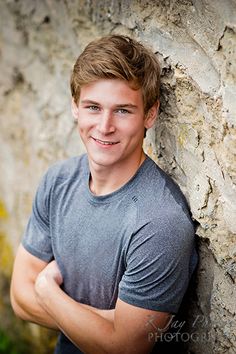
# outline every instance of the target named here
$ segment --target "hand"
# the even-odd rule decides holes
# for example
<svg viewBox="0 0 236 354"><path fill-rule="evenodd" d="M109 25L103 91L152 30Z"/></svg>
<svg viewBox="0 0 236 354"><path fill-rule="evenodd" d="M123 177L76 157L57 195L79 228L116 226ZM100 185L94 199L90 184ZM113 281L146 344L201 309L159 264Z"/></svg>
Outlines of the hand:
<svg viewBox="0 0 236 354"><path fill-rule="evenodd" d="M36 296L42 300L42 299L47 296L47 292L50 291L50 286L60 286L63 282L63 278L57 264L55 260L53 260L40 272L36 280L35 285Z"/></svg>

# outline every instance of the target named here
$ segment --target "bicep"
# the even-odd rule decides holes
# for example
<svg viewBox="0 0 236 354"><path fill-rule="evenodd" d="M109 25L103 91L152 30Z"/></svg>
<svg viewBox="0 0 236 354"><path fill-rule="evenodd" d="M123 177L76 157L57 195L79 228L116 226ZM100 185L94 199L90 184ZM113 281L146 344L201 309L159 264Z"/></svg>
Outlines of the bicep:
<svg viewBox="0 0 236 354"><path fill-rule="evenodd" d="M46 266L48 263L30 254L21 244L16 255L14 266L13 270L10 295L11 295L11 304L14 311L17 316L24 320L36 323L45 326L49 328L57 329L57 326L54 321L44 310L39 304L36 297L35 288L35 282L38 275Z"/></svg>
<svg viewBox="0 0 236 354"><path fill-rule="evenodd" d="M32 287L38 275L44 268L47 264L47 262L43 261L36 257L32 255L21 245L20 245L17 252L14 263L12 276L11 287L11 293L12 301L16 300L20 295L29 290L29 287Z"/></svg>
<svg viewBox="0 0 236 354"><path fill-rule="evenodd" d="M166 329L172 317L172 315L166 312L155 311L142 308L131 305L119 299L118 299L116 304L114 320L114 328L120 343L123 347L121 350L122 353L128 353L145 354L150 353L155 343L159 334Z"/></svg>

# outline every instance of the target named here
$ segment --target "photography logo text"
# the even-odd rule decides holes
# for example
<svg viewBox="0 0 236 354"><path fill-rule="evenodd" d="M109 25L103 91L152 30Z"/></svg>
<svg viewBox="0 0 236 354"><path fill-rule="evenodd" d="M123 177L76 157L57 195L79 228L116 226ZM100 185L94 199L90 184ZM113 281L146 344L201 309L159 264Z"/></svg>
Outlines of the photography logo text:
<svg viewBox="0 0 236 354"><path fill-rule="evenodd" d="M207 332L208 320L205 316L201 315L197 315L193 320L190 326L190 332L184 331L184 326L186 325L186 321L175 320L175 315L171 315L167 323L163 328L159 328L157 324L158 315L150 315L146 325L150 330L148 333L148 341L170 342L174 341L175 342L206 342L211 340L211 334ZM207 330L200 333L196 330L199 326Z"/></svg>

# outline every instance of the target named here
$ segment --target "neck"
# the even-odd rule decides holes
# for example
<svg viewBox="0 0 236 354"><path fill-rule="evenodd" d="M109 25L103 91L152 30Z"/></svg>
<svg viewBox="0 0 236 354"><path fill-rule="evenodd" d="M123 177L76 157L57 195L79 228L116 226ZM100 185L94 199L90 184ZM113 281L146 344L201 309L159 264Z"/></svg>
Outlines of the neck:
<svg viewBox="0 0 236 354"><path fill-rule="evenodd" d="M109 194L115 191L120 188L130 180L135 174L143 162L145 160L146 156L142 150L140 157L131 165L127 166L122 165L118 167L117 165L115 169L110 166L98 166L94 165L91 161L89 162L91 174L89 185L91 192L96 195L104 195Z"/></svg>

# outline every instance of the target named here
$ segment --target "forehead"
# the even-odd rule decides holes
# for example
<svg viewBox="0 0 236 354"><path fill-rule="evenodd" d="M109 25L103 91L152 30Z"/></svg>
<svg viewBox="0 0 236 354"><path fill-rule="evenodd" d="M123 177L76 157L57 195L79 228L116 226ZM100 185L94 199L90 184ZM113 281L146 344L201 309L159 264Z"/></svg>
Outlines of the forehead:
<svg viewBox="0 0 236 354"><path fill-rule="evenodd" d="M134 104L138 106L143 106L143 98L141 89L133 89L132 84L124 80L118 79L100 79L90 83L82 86L81 89L79 102L86 101L84 100L89 100L103 104L110 104L114 105L123 104Z"/></svg>

